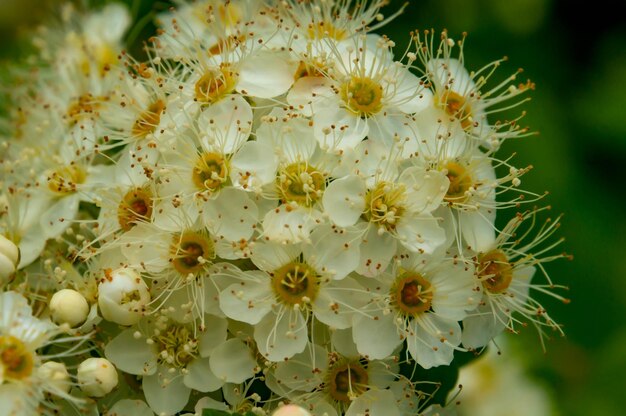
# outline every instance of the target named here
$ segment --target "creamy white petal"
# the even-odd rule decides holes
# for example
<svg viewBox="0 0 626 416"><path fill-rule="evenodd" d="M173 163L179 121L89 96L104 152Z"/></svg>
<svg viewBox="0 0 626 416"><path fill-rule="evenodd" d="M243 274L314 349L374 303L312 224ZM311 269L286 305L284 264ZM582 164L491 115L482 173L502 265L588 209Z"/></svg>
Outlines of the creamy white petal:
<svg viewBox="0 0 626 416"><path fill-rule="evenodd" d="M105 357L109 360L120 370L131 374L140 375L150 375L155 373L157 361L157 349L155 345L146 343L147 339L144 335L137 339L133 336L137 329L133 328L123 331L106 345L105 350Z"/></svg>
<svg viewBox="0 0 626 416"><path fill-rule="evenodd" d="M199 358L194 360L186 367L187 372L184 376L184 384L189 388L203 392L208 392L215 391L222 387L224 383L224 381L216 376L213 372L210 365L210 358Z"/></svg>
<svg viewBox="0 0 626 416"><path fill-rule="evenodd" d="M446 239L444 229L439 225L439 221L430 214L414 214L409 212L405 212L398 221L396 231L398 239L405 248L413 252L433 253L438 248L445 243Z"/></svg>
<svg viewBox="0 0 626 416"><path fill-rule="evenodd" d="M259 350L261 354L271 361L281 361L303 351L307 345L308 339L308 332L306 322L302 314L302 312L286 308L281 308L279 315L272 313L268 314L255 328L254 335Z"/></svg>
<svg viewBox="0 0 626 416"><path fill-rule="evenodd" d="M363 179L355 175L350 175L333 181L328 186L322 198L325 212L335 224L341 227L346 227L355 224L365 210L365 196L367 191Z"/></svg>
<svg viewBox="0 0 626 416"><path fill-rule="evenodd" d="M308 343L306 349L302 352L295 355L287 361L281 362L276 365L275 377L284 385L294 390L307 391L313 390L323 382L321 375L327 369L327 353L326 349L316 344Z"/></svg>
<svg viewBox="0 0 626 416"><path fill-rule="evenodd" d="M271 51L265 51L256 54L245 60L240 70L239 79L237 90L243 94L261 98L272 98L283 94L288 91L294 81L294 74L297 68L297 64L294 64L287 53L282 53Z"/></svg>
<svg viewBox="0 0 626 416"><path fill-rule="evenodd" d="M272 297L270 277L266 276L266 282L258 281L243 281L240 283L234 283L221 292L219 297L220 306L225 315L233 319L255 325L271 310L271 303Z"/></svg>
<svg viewBox="0 0 626 416"><path fill-rule="evenodd" d="M385 271L396 251L396 241L393 236L386 231L379 235L378 230L375 226L369 226L366 234L362 240L360 247L361 254L358 269L357 267L356 272L367 277L373 277Z"/></svg>
<svg viewBox="0 0 626 416"><path fill-rule="evenodd" d="M397 326L394 320L394 314L390 313L385 315L381 313L371 316L359 316L355 318L353 329L353 338L360 353L369 357L369 359L384 359L391 355L396 347L403 341L398 333Z"/></svg>
<svg viewBox="0 0 626 416"><path fill-rule="evenodd" d="M349 408L344 416L384 415L387 416L401 416L400 412L397 406L395 397L391 391L387 390L368 390L352 401Z"/></svg>
<svg viewBox="0 0 626 416"><path fill-rule="evenodd" d="M230 177L234 186L249 191L255 191L260 190L261 186L270 183L276 179L276 172L278 165L278 160L273 150L270 146L254 141L250 141L243 144L239 151L235 154L231 160L231 168Z"/></svg>
<svg viewBox="0 0 626 416"><path fill-rule="evenodd" d="M219 194L217 198L207 201L204 205L202 214L204 221L208 228L212 230L212 234L220 238L224 238L230 241L246 240L251 237L256 227L258 219L258 210L256 204L244 191L232 188L225 188Z"/></svg>
<svg viewBox="0 0 626 416"><path fill-rule="evenodd" d="M483 207L477 211L458 212L458 221L464 240L471 249L478 252L485 252L495 245L495 228L494 223L495 215L495 211L488 212Z"/></svg>
<svg viewBox="0 0 626 416"><path fill-rule="evenodd" d="M302 248L304 259L319 272L331 275L333 279L338 280L342 279L350 273L358 266L360 255L358 240L360 236L355 231L348 229L344 229L333 227L329 224L324 224L317 227L310 235L310 244L304 244Z"/></svg>
<svg viewBox="0 0 626 416"><path fill-rule="evenodd" d="M418 213L427 212L432 212L440 206L449 187L449 179L442 172L434 170L427 170L421 167L411 167L404 170L398 179L399 182L405 185L405 195L408 208L412 211Z"/></svg>
<svg viewBox="0 0 626 416"><path fill-rule="evenodd" d="M198 338L198 351L201 357L206 357L210 355L214 348L220 345L225 341L227 337L228 321L224 318L212 315L206 314L202 322L206 329L202 332L200 334Z"/></svg>
<svg viewBox="0 0 626 416"><path fill-rule="evenodd" d="M320 221L321 214L314 209L294 205L289 203L281 205L274 210L268 212L263 219L263 236L273 242L282 243L297 243L307 239L312 231Z"/></svg>
<svg viewBox="0 0 626 416"><path fill-rule="evenodd" d="M448 365L452 362L454 350L454 346L459 345L461 338L461 329L458 322L437 317L435 314L425 313L416 318L409 323L410 327L410 331L407 335L407 346L408 350L417 363L426 369L437 366L444 365Z"/></svg>
<svg viewBox="0 0 626 416"><path fill-rule="evenodd" d="M210 361L211 369L216 376L225 382L232 383L241 383L250 378L254 375L257 363L252 356L252 352L240 338L231 338L214 349L211 354Z"/></svg>
<svg viewBox="0 0 626 416"><path fill-rule="evenodd" d="M168 416L173 415L183 409L189 399L191 389L183 384L183 377L174 375L166 381L160 377L160 373L167 375L168 373L165 368L159 368L159 373L144 377L142 385L145 396L147 402L155 413Z"/></svg>
<svg viewBox="0 0 626 416"><path fill-rule="evenodd" d="M202 133L206 135L203 139L209 146L218 148L222 154L234 153L248 138L251 132L253 116L251 106L244 98L239 95L231 95L224 99L210 106L203 111L198 118L198 127Z"/></svg>

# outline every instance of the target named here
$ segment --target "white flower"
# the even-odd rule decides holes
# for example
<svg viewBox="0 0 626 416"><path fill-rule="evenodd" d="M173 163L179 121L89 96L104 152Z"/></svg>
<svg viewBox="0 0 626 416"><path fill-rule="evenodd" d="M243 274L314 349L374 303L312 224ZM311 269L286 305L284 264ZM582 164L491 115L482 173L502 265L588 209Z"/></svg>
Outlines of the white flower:
<svg viewBox="0 0 626 416"><path fill-rule="evenodd" d="M336 225L344 227L354 226L362 231L361 260L357 272L367 276L373 276L383 272L396 252L398 243L411 252L422 252L431 253L445 242L444 230L439 227L437 219L431 214L441 203L448 184L446 177L440 172L417 167L410 167L399 172L393 160L386 160L386 155L380 155L379 164L370 166L360 161L369 157L376 158L375 154L380 146L364 143L358 147L366 157L360 158L355 168L355 175L350 175L337 179L329 184L323 200L325 212Z"/></svg>
<svg viewBox="0 0 626 416"><path fill-rule="evenodd" d="M505 328L516 334L518 325L526 325L518 315L535 326L543 339L545 329L550 329L564 335L561 326L554 321L539 301L533 298L532 289L566 303L570 300L550 290L563 287L553 285L542 264L567 256L563 254L547 255L545 248L540 255L532 254L531 250L550 239L559 226L559 221L546 221L534 236L532 232L536 221L536 215L540 210L534 210L523 213L511 220L499 235L495 243L474 257L477 286L482 290L482 299L477 310L463 320L464 330L462 340L464 346L470 348L479 348L487 344ZM541 270L547 280L546 285L531 281L537 269ZM520 226L530 219L531 223L528 228L520 232ZM563 241L557 240L547 246L551 249ZM523 235L525 240L518 238Z"/></svg>
<svg viewBox="0 0 626 416"><path fill-rule="evenodd" d="M370 36L360 35L341 43L331 50L329 69L321 68L322 72L326 78L312 77L300 78L289 93L287 99L291 105L302 110L305 115L310 115L314 123L315 135L322 148L346 150L355 146L369 134L389 146L393 143L393 139L404 133L405 114L417 113L430 104L432 97L431 91L423 86L423 82L409 71L406 64L395 62L389 49L391 43L388 39Z"/></svg>
<svg viewBox="0 0 626 416"><path fill-rule="evenodd" d="M105 355L122 370L131 374L143 375L142 385L148 403L155 413L173 414L181 410L186 404L192 389L205 392L218 390L225 383L241 383L255 374L256 363L249 349L244 342L237 338L227 339L227 323L225 319L210 315L204 316L204 326L200 331L196 331L191 324L180 324L162 315L155 318L145 318L136 326L122 332L105 347Z"/></svg>
<svg viewBox="0 0 626 416"><path fill-rule="evenodd" d="M313 246L283 245L268 243L255 243L252 254L252 260L260 270L256 271L232 270L223 274L237 281L221 291L219 296L221 308L225 315L231 318L254 325L254 336L259 350L269 361L280 361L302 351L309 340L307 324L312 316L324 323L335 328L347 328L351 326L352 314L362 305L359 296L362 289L351 277L345 277L341 280L333 280L333 274L329 266L337 258L336 246L323 244L324 236L312 239L318 243Z"/></svg>
<svg viewBox="0 0 626 416"><path fill-rule="evenodd" d="M361 282L371 289L371 304L365 309L366 313L356 316L353 326L353 336L359 352L372 358L383 358L389 356L401 343L406 342L408 351L414 360L424 368L442 365L449 365L453 358L453 353L461 341L461 328L458 322L466 316L468 311L476 307L479 295L474 291L473 270L457 261L446 260L423 256L412 255L404 257L402 264L390 273L381 275L374 280Z"/></svg>

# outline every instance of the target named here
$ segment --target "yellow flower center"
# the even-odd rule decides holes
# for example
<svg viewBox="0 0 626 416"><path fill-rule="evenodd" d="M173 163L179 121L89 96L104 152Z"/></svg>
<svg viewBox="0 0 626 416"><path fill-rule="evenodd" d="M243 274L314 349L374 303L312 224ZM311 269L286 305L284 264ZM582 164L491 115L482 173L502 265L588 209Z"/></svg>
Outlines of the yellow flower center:
<svg viewBox="0 0 626 416"><path fill-rule="evenodd" d="M341 86L341 96L348 110L362 117L369 116L378 113L382 108L382 102L383 90L380 84L368 77L354 77Z"/></svg>
<svg viewBox="0 0 626 416"><path fill-rule="evenodd" d="M272 286L277 299L282 303L288 306L293 306L297 304L308 303L312 302L316 299L319 289L319 278L317 273L312 267L307 264L302 262L294 261L278 269L271 273L272 279Z"/></svg>
<svg viewBox="0 0 626 416"><path fill-rule="evenodd" d="M193 231L187 231L174 237L170 250L172 257L170 260L173 266L180 274L185 275L197 273L203 269L206 260L215 258L214 244L207 234Z"/></svg>
<svg viewBox="0 0 626 416"><path fill-rule="evenodd" d="M142 188L134 188L126 193L118 207L118 221L120 226L123 231L128 231L139 222L144 221L150 221L152 214L153 206L152 199L152 195L149 190Z"/></svg>
<svg viewBox="0 0 626 416"><path fill-rule="evenodd" d="M402 216L405 211L403 203L404 199L404 186L381 181L372 189L366 195L366 210L364 214L364 218L371 223L384 228L389 231L395 230L398 219Z"/></svg>
<svg viewBox="0 0 626 416"><path fill-rule="evenodd" d="M309 39L318 39L331 38L338 41L342 40L346 38L347 32L343 29L335 27L331 22L327 21L320 21L316 23L311 23L308 25L307 32Z"/></svg>
<svg viewBox="0 0 626 416"><path fill-rule="evenodd" d="M361 362L356 360L348 361L344 359L332 365L329 371L329 375L327 383L327 390L329 395L338 402L349 403L355 398L367 391L368 387L369 376L366 368Z"/></svg>
<svg viewBox="0 0 626 416"><path fill-rule="evenodd" d="M328 69L327 65L317 60L312 62L306 61L300 61L299 65L294 75L294 80L296 81L301 78L306 77L324 77L324 74L327 73Z"/></svg>
<svg viewBox="0 0 626 416"><path fill-rule="evenodd" d="M435 103L443 108L450 116L454 117L460 121L463 128L467 130L471 128L473 123L471 107L464 96L462 96L448 89L444 94L435 96Z"/></svg>
<svg viewBox="0 0 626 416"><path fill-rule="evenodd" d="M215 70L209 70L195 83L195 97L197 101L205 103L215 103L234 90L237 81L238 75L235 71L232 70L229 64L221 64L219 69Z"/></svg>
<svg viewBox="0 0 626 416"><path fill-rule="evenodd" d="M431 308L433 293L432 286L421 274L412 272L406 272L397 277L390 291L390 296L393 304L405 317L414 317L427 311Z"/></svg>
<svg viewBox="0 0 626 416"><path fill-rule="evenodd" d="M186 326L180 325L171 325L164 330L161 330L153 339L158 350L159 354L158 359L161 364L165 364L177 368L184 368L198 356L198 340L194 337L191 329Z"/></svg>
<svg viewBox="0 0 626 416"><path fill-rule="evenodd" d="M89 93L87 93L80 96L72 102L67 111L67 117L70 122L77 123L82 119L93 115L97 115L98 111L101 109L102 105L107 99L106 97L96 97Z"/></svg>
<svg viewBox="0 0 626 416"><path fill-rule="evenodd" d="M276 182L280 197L282 202L295 202L304 206L311 206L321 197L326 186L324 174L320 172L314 167L302 162L297 162L289 165L281 170L277 178Z"/></svg>
<svg viewBox="0 0 626 416"><path fill-rule="evenodd" d="M87 175L85 171L81 166L75 165L60 166L48 174L47 181L48 189L56 194L65 195L76 192L77 188L77 185L82 184L85 182Z"/></svg>
<svg viewBox="0 0 626 416"><path fill-rule="evenodd" d="M479 266L478 267L478 275L485 289L491 293L501 293L509 287L513 278L513 273L512 266L509 262L507 256L500 250L495 249L478 257Z"/></svg>
<svg viewBox="0 0 626 416"><path fill-rule="evenodd" d="M221 188L225 183L228 177L228 168L227 161L222 154L211 152L206 152L200 156L193 169L192 175L192 179L197 188L201 190L215 191Z"/></svg>
<svg viewBox="0 0 626 416"><path fill-rule="evenodd" d="M33 354L29 351L24 343L19 339L10 335L0 336L0 361L3 373L3 378L11 380L21 380L30 376L33 370L34 362Z"/></svg>
<svg viewBox="0 0 626 416"><path fill-rule="evenodd" d="M140 115L134 123L131 132L134 138L142 138L154 132L160 123L161 115L165 108L165 104L162 100L158 100L151 104L146 111L140 114Z"/></svg>
<svg viewBox="0 0 626 416"><path fill-rule="evenodd" d="M444 195L444 200L450 203L463 203L467 198L466 192L472 187L472 179L467 169L459 163L453 162L449 162L443 167L447 172L446 176L448 177L450 184L445 196Z"/></svg>

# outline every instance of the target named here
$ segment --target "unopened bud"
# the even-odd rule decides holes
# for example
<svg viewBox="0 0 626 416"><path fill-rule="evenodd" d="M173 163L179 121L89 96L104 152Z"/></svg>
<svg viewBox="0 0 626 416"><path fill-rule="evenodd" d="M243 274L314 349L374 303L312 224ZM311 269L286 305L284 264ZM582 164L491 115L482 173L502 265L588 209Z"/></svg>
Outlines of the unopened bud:
<svg viewBox="0 0 626 416"><path fill-rule="evenodd" d="M103 358L88 358L79 365L77 372L77 377L80 388L85 394L91 397L103 397L114 389L118 383L118 375L116 369L111 362Z"/></svg>
<svg viewBox="0 0 626 416"><path fill-rule="evenodd" d="M59 325L66 324L72 327L76 327L85 322L89 313L89 306L83 295L76 291L71 289L62 289L54 294L51 299L49 305L53 321Z"/></svg>
<svg viewBox="0 0 626 416"><path fill-rule="evenodd" d="M45 380L50 387L51 385L53 389L52 393L57 392L61 394L68 394L72 386L69 374L64 363L49 361L42 364L37 370L39 378Z"/></svg>
<svg viewBox="0 0 626 416"><path fill-rule="evenodd" d="M291 404L285 405L278 408L271 416L311 416L311 413L299 406Z"/></svg>
<svg viewBox="0 0 626 416"><path fill-rule="evenodd" d="M13 242L2 235L0 235L0 285L4 285L11 277L15 272L19 263L19 249Z"/></svg>

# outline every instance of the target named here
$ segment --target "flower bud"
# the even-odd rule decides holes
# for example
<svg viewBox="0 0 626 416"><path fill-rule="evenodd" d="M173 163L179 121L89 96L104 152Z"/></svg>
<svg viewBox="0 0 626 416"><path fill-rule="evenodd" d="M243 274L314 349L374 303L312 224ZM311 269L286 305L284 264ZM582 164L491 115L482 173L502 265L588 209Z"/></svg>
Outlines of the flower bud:
<svg viewBox="0 0 626 416"><path fill-rule="evenodd" d="M63 324L67 324L71 327L76 327L85 322L89 313L89 306L83 295L76 291L71 289L62 289L54 294L50 301L49 306L52 316L52 320L59 325Z"/></svg>
<svg viewBox="0 0 626 416"><path fill-rule="evenodd" d="M4 285L15 272L19 263L19 249L13 242L2 235L0 235L0 285Z"/></svg>
<svg viewBox="0 0 626 416"><path fill-rule="evenodd" d="M91 397L103 397L114 389L118 383L118 375L116 369L111 362L103 358L88 358L79 365L77 372L77 377L80 388L85 394Z"/></svg>
<svg viewBox="0 0 626 416"><path fill-rule="evenodd" d="M271 416L311 416L311 413L299 406L291 404L285 405L278 408Z"/></svg>
<svg viewBox="0 0 626 416"><path fill-rule="evenodd" d="M69 374L64 363L49 361L42 364L37 370L39 377L47 382L53 388L52 393L69 393L72 385L71 383Z"/></svg>
<svg viewBox="0 0 626 416"><path fill-rule="evenodd" d="M98 286L98 303L102 316L107 320L122 325L132 325L138 322L142 316L146 306L150 301L151 297L147 286L139 273L132 269L126 268L121 268L113 271L109 270L105 271L105 277Z"/></svg>

